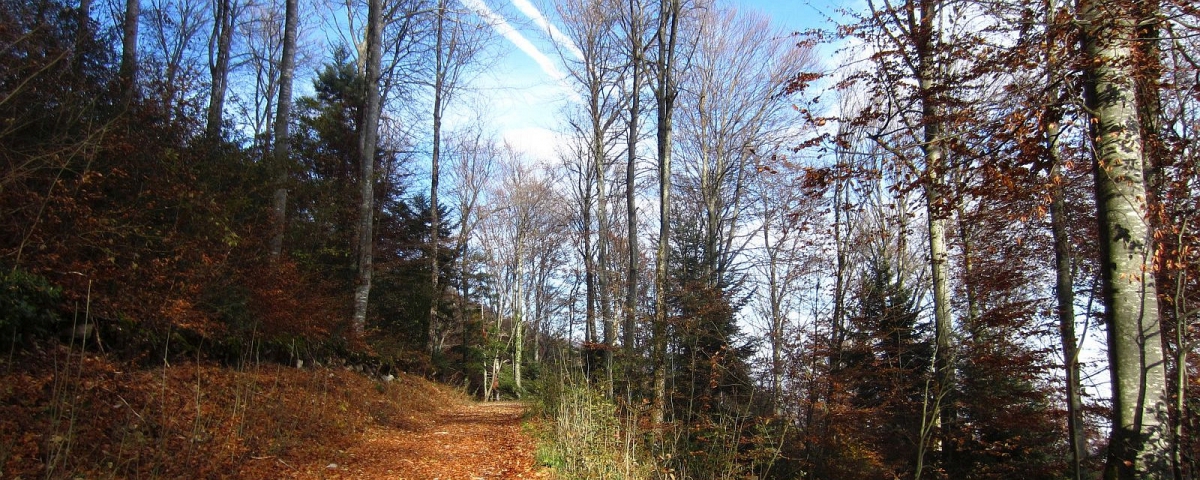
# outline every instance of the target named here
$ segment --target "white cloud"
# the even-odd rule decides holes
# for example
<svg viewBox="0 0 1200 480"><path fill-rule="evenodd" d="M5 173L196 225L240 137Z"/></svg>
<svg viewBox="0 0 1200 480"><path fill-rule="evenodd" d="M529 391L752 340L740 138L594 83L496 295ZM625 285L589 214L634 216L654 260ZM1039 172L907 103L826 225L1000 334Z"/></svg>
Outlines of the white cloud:
<svg viewBox="0 0 1200 480"><path fill-rule="evenodd" d="M463 0L463 3L477 14L521 51L534 60L543 71L566 90L571 100L577 102L582 101L578 94L567 82L568 77L558 66L555 62L542 52L522 34L518 31L503 17L496 13L482 0Z"/></svg>
<svg viewBox="0 0 1200 480"><path fill-rule="evenodd" d="M558 147L562 140L560 134L549 129L540 127L528 127L505 130L502 134L503 139L517 150L523 152L533 161L538 164L552 164L559 154Z"/></svg>
<svg viewBox="0 0 1200 480"><path fill-rule="evenodd" d="M583 52L577 47L571 39L564 34L554 25L549 22L536 6L535 6L528 0L511 0L514 6L533 21L539 28L547 33L550 39L560 46L568 51L580 61L584 60Z"/></svg>

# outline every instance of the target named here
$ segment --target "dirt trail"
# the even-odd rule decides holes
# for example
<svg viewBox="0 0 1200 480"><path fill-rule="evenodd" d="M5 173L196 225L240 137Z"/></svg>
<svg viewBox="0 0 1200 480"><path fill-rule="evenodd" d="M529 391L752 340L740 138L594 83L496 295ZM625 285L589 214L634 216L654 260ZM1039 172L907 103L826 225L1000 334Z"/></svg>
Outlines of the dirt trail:
<svg viewBox="0 0 1200 480"><path fill-rule="evenodd" d="M525 407L519 403L502 402L498 403L464 403L449 407L430 422L414 431L379 427L367 431L362 443L346 451L344 465L328 465L319 477L331 479L432 479L449 480L543 478L550 476L548 471L537 467L534 459L535 441L521 431L521 418Z"/></svg>

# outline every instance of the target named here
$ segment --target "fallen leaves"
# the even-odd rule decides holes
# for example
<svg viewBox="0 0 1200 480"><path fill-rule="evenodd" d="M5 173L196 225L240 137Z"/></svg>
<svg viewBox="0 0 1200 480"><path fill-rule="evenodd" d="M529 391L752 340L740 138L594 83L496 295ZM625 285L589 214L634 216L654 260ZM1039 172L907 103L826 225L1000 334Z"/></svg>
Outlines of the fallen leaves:
<svg viewBox="0 0 1200 480"><path fill-rule="evenodd" d="M339 479L498 479L544 478L550 475L548 470L538 468L534 459L535 442L521 431L521 422L524 406L518 403L478 403L462 402L434 415L425 426L411 431L389 427L373 427L364 434L363 442L347 451L348 460L334 471L321 472L324 478Z"/></svg>
<svg viewBox="0 0 1200 480"><path fill-rule="evenodd" d="M0 365L0 478L210 478L261 479L294 478L397 479L535 478L546 475L535 470L533 441L521 433L522 404L475 404L450 388L404 374L385 384L342 368L297 369L268 364L238 370L207 363L183 363L146 369L113 362L101 355L54 346L35 352L23 352Z"/></svg>

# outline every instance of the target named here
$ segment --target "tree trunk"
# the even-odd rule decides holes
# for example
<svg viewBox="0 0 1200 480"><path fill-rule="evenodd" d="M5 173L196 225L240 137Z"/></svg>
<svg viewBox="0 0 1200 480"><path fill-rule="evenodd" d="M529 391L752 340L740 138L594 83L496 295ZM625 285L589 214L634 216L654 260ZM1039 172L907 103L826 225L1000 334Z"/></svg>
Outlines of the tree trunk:
<svg viewBox="0 0 1200 480"><path fill-rule="evenodd" d="M215 11L214 12L213 33L210 39L210 59L209 64L211 80L210 96L207 112L206 136L211 142L220 139L223 119L223 112L225 101L235 17L237 5L234 4L234 0L214 0Z"/></svg>
<svg viewBox="0 0 1200 480"><path fill-rule="evenodd" d="M287 184L289 176L290 138L290 110L292 103L292 94L298 26L298 0L285 0L285 19L283 41L280 64L279 90L274 127L274 147L272 152L276 170L275 189L272 200L272 215L273 231L269 246L272 260L278 259L281 253L286 225L286 207L288 195Z"/></svg>
<svg viewBox="0 0 1200 480"><path fill-rule="evenodd" d="M1086 458L1086 436L1082 419L1081 381L1075 325L1073 279L1070 241L1067 230L1069 222L1066 208L1065 197L1056 145L1057 141L1051 140L1052 171L1051 176L1051 225L1055 251L1056 297L1066 383L1068 441L1071 452L1072 474L1076 480L1083 478L1082 463ZM1057 126L1052 124L1047 133L1052 140L1058 137Z"/></svg>
<svg viewBox="0 0 1200 480"><path fill-rule="evenodd" d="M609 281L609 245L610 227L608 219L608 209L606 183L607 164L604 152L604 131L599 103L599 80L593 80L594 89L591 100L592 142L592 159L597 188L597 254L596 269L603 342L605 347L603 356L605 372L611 389L612 367L612 353L616 337L616 320L612 312L612 302Z"/></svg>
<svg viewBox="0 0 1200 480"><path fill-rule="evenodd" d="M1057 45L1059 28L1055 20L1058 8L1055 0L1046 0L1044 26L1045 30L1046 82L1049 97L1043 115L1043 134L1045 138L1045 161L1051 166L1050 179L1050 190L1051 200L1050 211L1052 235L1054 243L1057 311L1064 363L1068 437L1068 445L1071 452L1071 475L1076 480L1082 480L1084 473L1082 464L1086 457L1086 433L1082 418L1081 373L1075 328L1073 260L1068 228L1070 221L1066 206L1065 179L1062 174L1059 142L1062 111L1060 104L1062 92L1059 86Z"/></svg>
<svg viewBox="0 0 1200 480"><path fill-rule="evenodd" d="M1188 339L1189 317L1198 311L1188 311L1186 291L1186 270L1182 268L1176 272L1174 297L1175 335L1176 348L1175 361L1176 366L1174 391L1176 419L1172 426L1172 467L1175 480L1182 480L1184 476L1185 462L1181 442L1184 437L1184 424L1189 417L1189 404L1187 396L1189 382L1188 361L1190 351L1196 346ZM1188 228L1186 219L1179 228L1179 232L1176 238L1177 245L1182 245ZM1180 265L1186 262L1182 248L1176 260ZM1189 470L1195 472L1194 463Z"/></svg>
<svg viewBox="0 0 1200 480"><path fill-rule="evenodd" d="M914 37L918 58L917 72L922 106L923 142L922 147L925 163L925 180L924 189L929 240L930 264L934 307L935 337L933 407L932 411L941 425L941 444L943 461L947 460L952 450L947 433L953 429L954 414L949 394L953 389L955 365L952 349L952 320L950 306L949 275L949 257L946 239L946 218L951 210L944 193L946 186L945 177L947 167L944 146L944 129L941 118L941 101L937 92L940 88L940 68L934 57L937 53L939 33L934 22L940 8L940 0L921 0L920 5L920 26Z"/></svg>
<svg viewBox="0 0 1200 480"><path fill-rule="evenodd" d="M778 277L778 246L772 247L771 242L771 220L774 216L769 210L769 206L764 203L764 217L761 229L763 237L763 248L767 255L767 273L770 326L769 337L771 353L771 404L777 413L782 411L781 406L784 368L782 354L783 325L784 315L781 308L781 295Z"/></svg>
<svg viewBox="0 0 1200 480"><path fill-rule="evenodd" d="M1148 225L1142 142L1139 128L1133 67L1137 20L1126 5L1087 0L1080 0L1079 10L1084 60L1085 90L1095 154L1093 168L1100 238L1099 244L1113 396L1113 413L1106 479L1165 479L1171 476L1164 360L1156 288L1153 275L1153 244Z"/></svg>
<svg viewBox="0 0 1200 480"><path fill-rule="evenodd" d="M655 319L653 327L653 358L654 372L653 380L654 402L652 409L651 420L656 426L664 422L667 393L666 383L667 357L667 262L669 253L672 133L672 119L677 91L675 72L675 51L680 10L680 0L660 0L658 33L657 84L655 91L657 110L657 147L659 186L659 228L656 255L655 294Z"/></svg>
<svg viewBox="0 0 1200 480"><path fill-rule="evenodd" d="M595 324L597 297L596 282L596 264L592 249L591 200L591 186L585 175L583 197L581 208L581 214L583 226L583 252L585 272L585 326L584 339L585 343L592 343L597 341L597 334Z"/></svg>
<svg viewBox="0 0 1200 480"><path fill-rule="evenodd" d="M1137 62L1134 73L1140 138L1142 144L1144 180L1145 187L1147 191L1148 217L1152 228L1157 226L1163 206L1158 199L1162 178L1161 172L1167 155L1161 137L1162 127L1161 78L1164 71L1160 58L1161 53L1159 43L1161 17L1157 0L1137 1L1134 8L1137 22L1137 39L1134 57ZM1165 276L1161 280L1168 280Z"/></svg>
<svg viewBox="0 0 1200 480"><path fill-rule="evenodd" d="M140 0L126 0L125 11L123 25L122 56L119 74L124 100L128 103L135 97L137 90L136 86L138 65L137 50L140 10Z"/></svg>
<svg viewBox="0 0 1200 480"><path fill-rule="evenodd" d="M92 0L81 0L78 12L77 21L78 21L72 63L73 74L80 78L83 75L85 67L85 58L84 51L87 44L91 42L92 38L91 27L91 20Z"/></svg>
<svg viewBox="0 0 1200 480"><path fill-rule="evenodd" d="M979 320L982 314L979 302L975 275L977 274L973 260L974 246L971 236L971 223L966 217L966 209L962 203L958 203L956 207L957 233L961 251L962 284L967 303L965 322L969 327L974 340L982 340L976 336L980 331Z"/></svg>
<svg viewBox="0 0 1200 480"><path fill-rule="evenodd" d="M441 294L439 287L439 259L440 213L438 209L439 172L440 162L442 115L446 59L443 50L444 24L446 9L445 0L439 0L438 4L436 25L435 70L433 116L433 132L431 162L430 195L431 213L431 281L431 302L428 319L427 336L427 348L431 354L436 354L437 344L437 312Z"/></svg>
<svg viewBox="0 0 1200 480"><path fill-rule="evenodd" d="M516 293L514 299L513 339L514 345L513 368L516 394L519 399L522 389L522 374L524 322L524 309L523 286L524 282L523 267L523 260L521 252L523 242L518 239L516 261Z"/></svg>
<svg viewBox="0 0 1200 480"><path fill-rule="evenodd" d="M633 371L632 364L636 346L637 304L639 277L639 247L637 233L636 174L637 147L640 128L642 77L642 33L641 12L633 0L629 0L629 28L628 26L631 78L631 90L627 136L626 193L627 232L627 255L623 337L622 347L629 362L628 372ZM633 387L628 373L626 377L627 400L632 402Z"/></svg>
<svg viewBox="0 0 1200 480"><path fill-rule="evenodd" d="M953 421L952 410L948 406L950 401L949 394L953 388L954 376L954 359L952 351L952 328L949 304L948 267L948 253L946 241L945 219L937 217L935 210L942 200L932 187L926 189L926 201L931 207L927 213L928 219L930 262L934 302L935 340L935 377L931 413L937 418L944 433L950 429ZM949 440L942 435L942 453L947 456L952 449L945 443Z"/></svg>
<svg viewBox="0 0 1200 480"><path fill-rule="evenodd" d="M357 247L358 253L357 278L354 299L354 314L352 326L355 334L361 336L365 331L366 316L373 272L374 167L381 102L379 85L381 62L382 0L369 0L366 46L365 79L365 94L366 102L359 134L360 162L360 190L359 219L357 227Z"/></svg>

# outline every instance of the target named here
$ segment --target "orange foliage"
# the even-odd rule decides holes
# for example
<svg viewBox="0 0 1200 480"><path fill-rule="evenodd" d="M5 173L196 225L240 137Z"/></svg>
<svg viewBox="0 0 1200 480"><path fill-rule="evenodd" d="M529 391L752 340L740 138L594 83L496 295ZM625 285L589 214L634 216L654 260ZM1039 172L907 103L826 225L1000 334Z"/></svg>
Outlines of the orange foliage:
<svg viewBox="0 0 1200 480"><path fill-rule="evenodd" d="M293 335L315 340L326 338L339 326L344 326L345 320L349 318L345 303L335 297L332 287L315 280L306 279L292 260L281 260L278 264L254 267L245 281L250 288L252 315L260 324L260 331L268 336Z"/></svg>

